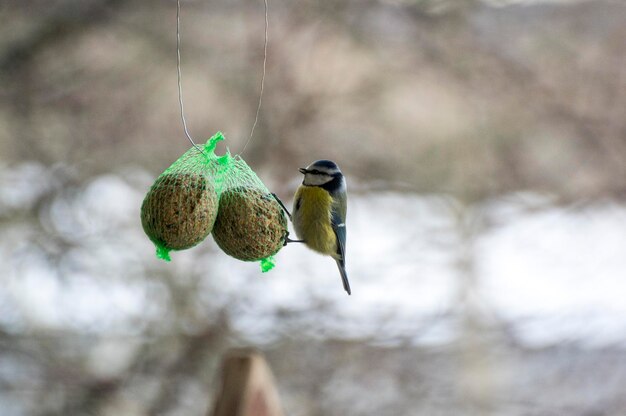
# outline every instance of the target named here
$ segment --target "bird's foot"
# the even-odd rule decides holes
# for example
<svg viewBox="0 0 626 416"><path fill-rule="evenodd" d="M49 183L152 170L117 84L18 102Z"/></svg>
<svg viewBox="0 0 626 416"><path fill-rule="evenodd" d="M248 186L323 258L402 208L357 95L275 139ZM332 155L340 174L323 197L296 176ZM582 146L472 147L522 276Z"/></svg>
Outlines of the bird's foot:
<svg viewBox="0 0 626 416"><path fill-rule="evenodd" d="M285 246L289 243L303 243L306 241L302 240L293 240L289 238L289 232L287 232L284 239L284 243L283 246Z"/></svg>

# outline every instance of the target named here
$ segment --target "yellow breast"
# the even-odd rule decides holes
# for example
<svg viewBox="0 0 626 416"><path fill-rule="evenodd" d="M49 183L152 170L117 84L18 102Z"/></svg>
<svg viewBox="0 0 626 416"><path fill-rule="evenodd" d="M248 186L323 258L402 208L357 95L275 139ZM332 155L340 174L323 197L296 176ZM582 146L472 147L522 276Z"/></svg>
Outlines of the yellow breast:
<svg viewBox="0 0 626 416"><path fill-rule="evenodd" d="M333 200L329 193L322 188L309 186L301 186L296 193L294 200L293 221L294 227L298 238L302 239L312 249L321 253L334 256L337 250L336 241L336 237L331 225L331 214Z"/></svg>

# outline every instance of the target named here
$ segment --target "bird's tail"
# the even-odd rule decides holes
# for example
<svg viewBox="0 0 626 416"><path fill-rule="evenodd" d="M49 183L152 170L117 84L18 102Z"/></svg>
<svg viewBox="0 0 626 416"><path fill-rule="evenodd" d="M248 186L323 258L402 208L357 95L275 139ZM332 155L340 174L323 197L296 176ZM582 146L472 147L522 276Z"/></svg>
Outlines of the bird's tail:
<svg viewBox="0 0 626 416"><path fill-rule="evenodd" d="M343 286L348 295L351 295L351 290L349 282L345 268L344 262L341 260L336 259L336 262L342 278Z"/></svg>

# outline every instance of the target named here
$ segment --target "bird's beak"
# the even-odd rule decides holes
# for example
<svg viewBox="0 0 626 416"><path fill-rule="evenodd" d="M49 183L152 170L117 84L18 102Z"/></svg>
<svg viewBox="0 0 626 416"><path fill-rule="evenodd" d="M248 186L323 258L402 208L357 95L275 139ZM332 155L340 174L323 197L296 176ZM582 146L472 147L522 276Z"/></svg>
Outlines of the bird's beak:
<svg viewBox="0 0 626 416"><path fill-rule="evenodd" d="M307 169L305 168L300 168L298 169L300 173L305 174L307 173Z"/></svg>

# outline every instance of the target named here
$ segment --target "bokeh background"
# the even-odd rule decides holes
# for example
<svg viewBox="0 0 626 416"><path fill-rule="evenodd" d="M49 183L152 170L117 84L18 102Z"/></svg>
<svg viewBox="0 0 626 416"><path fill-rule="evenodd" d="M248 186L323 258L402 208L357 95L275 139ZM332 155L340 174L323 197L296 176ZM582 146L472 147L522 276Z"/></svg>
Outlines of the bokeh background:
<svg viewBox="0 0 626 416"><path fill-rule="evenodd" d="M622 0L569 1L445 0L270 0L270 38L265 95L256 134L243 155L267 185L289 205L300 179L297 168L320 158L335 159L347 176L350 194L347 261L354 296L345 296L333 261L295 244L279 252L275 270L261 275L259 266L226 257L210 238L191 250L174 253L171 264L158 260L140 225L139 206L155 177L189 147L179 123L176 76L176 2L172 0L11 0L0 3L0 413L4 416L43 415L205 415L214 398L220 357L230 347L256 347L269 358L286 412L294 416L348 415L534 415L603 416L626 415L626 3ZM182 64L187 122L198 142L222 129L233 152L241 151L255 116L263 55L263 2L247 0L182 1Z"/></svg>

